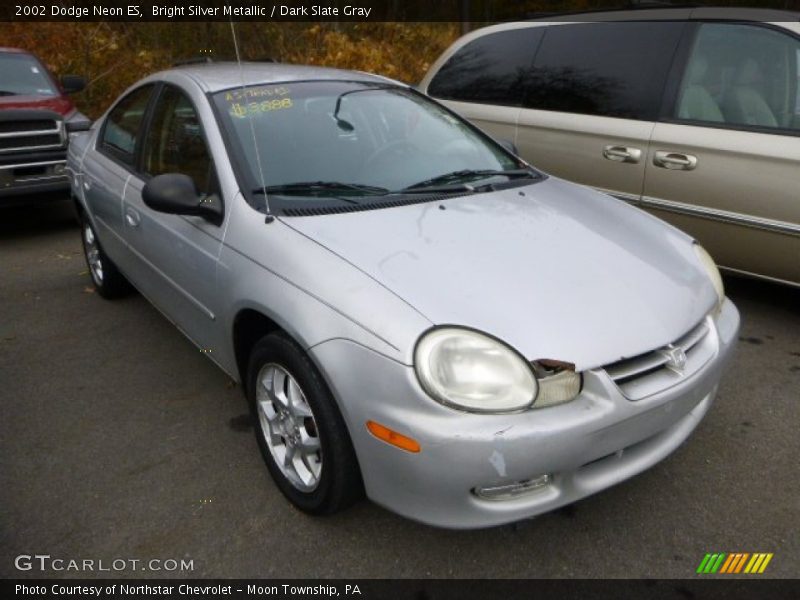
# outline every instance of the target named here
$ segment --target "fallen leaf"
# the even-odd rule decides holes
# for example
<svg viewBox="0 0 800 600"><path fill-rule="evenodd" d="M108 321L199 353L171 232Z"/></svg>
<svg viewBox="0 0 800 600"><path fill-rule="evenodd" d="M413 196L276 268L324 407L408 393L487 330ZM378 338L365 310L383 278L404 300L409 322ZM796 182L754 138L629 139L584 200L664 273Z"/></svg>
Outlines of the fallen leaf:
<svg viewBox="0 0 800 600"><path fill-rule="evenodd" d="M84 293L94 293L95 291L96 290L92 287L86 286L83 290Z"/></svg>

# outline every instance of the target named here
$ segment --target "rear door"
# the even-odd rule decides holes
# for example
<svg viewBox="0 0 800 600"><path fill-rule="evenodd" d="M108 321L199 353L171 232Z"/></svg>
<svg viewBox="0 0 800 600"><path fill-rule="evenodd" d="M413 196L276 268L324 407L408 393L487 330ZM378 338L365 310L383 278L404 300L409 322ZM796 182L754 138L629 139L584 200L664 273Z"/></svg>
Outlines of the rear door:
<svg viewBox="0 0 800 600"><path fill-rule="evenodd" d="M435 74L427 86L427 93L472 122L498 140L515 140L517 122L526 78L544 31L542 27L523 26L506 29L480 36L457 49Z"/></svg>
<svg viewBox="0 0 800 600"><path fill-rule="evenodd" d="M649 141L661 106L663 91L685 24L678 22L616 22L551 24L547 27L529 78L523 106L518 118L517 146L525 159L551 174L600 189L629 200L638 200L642 192Z"/></svg>
<svg viewBox="0 0 800 600"><path fill-rule="evenodd" d="M664 119L654 129L647 163L642 205L696 237L723 267L800 284L800 90L800 36L781 27L758 23L693 23L685 69L678 73Z"/></svg>
<svg viewBox="0 0 800 600"><path fill-rule="evenodd" d="M220 223L213 223L201 217L168 214L152 210L142 201L142 191L149 178L166 173L182 173L192 177L200 196L217 202L221 200L216 170L205 137L202 123L194 104L187 94L176 86L164 84L159 93L143 140L138 173L132 176L126 188L122 204L125 238L136 261L136 267L130 275L137 287L173 322L206 353L211 353L222 342L223 334L218 316L219 307L216 284L217 260L221 249L223 230Z"/></svg>
<svg viewBox="0 0 800 600"><path fill-rule="evenodd" d="M154 89L154 85L146 85L136 89L121 99L109 113L100 131L94 148L87 153L82 165L82 182L85 199L90 210L98 237L104 250L116 265L127 275L132 266L123 233L122 199L133 169L136 150L144 117Z"/></svg>

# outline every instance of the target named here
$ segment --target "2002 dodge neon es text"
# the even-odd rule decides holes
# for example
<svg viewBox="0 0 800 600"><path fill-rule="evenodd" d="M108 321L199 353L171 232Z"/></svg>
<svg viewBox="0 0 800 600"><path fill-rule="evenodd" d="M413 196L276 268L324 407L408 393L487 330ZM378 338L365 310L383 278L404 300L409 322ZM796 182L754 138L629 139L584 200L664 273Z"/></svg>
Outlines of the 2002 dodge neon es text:
<svg viewBox="0 0 800 600"><path fill-rule="evenodd" d="M682 444L708 410L735 343L740 319L708 254L687 235L616 199L541 173L447 109L402 84L363 73L283 65L217 63L176 68L147 77L129 89L90 130L70 144L68 163L90 275L100 295L110 298L127 292L132 284L245 389L255 421L258 444L277 486L298 507L315 515L340 510L363 496L412 519L451 528L485 527L530 517L585 497L649 468Z"/></svg>

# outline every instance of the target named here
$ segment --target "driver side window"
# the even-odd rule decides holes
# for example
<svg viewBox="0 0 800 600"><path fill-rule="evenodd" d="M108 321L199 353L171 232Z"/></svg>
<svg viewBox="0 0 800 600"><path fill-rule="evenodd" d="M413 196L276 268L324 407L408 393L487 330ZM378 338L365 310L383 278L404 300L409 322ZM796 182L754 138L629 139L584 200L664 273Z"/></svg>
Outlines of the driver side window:
<svg viewBox="0 0 800 600"><path fill-rule="evenodd" d="M142 170L148 175L153 176L168 173L180 173L190 176L194 181L200 195L208 195L217 192L217 187L214 166L204 139L199 118L193 105L186 95L174 87L166 85L162 90L157 101L152 120L144 142Z"/></svg>

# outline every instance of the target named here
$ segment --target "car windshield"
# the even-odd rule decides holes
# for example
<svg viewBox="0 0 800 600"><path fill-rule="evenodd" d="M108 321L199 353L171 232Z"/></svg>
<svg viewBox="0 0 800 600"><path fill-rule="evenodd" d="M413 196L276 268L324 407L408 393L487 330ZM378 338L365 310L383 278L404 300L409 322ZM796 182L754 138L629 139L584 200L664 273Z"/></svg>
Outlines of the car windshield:
<svg viewBox="0 0 800 600"><path fill-rule="evenodd" d="M336 81L315 81L265 85L225 91L215 95L215 102L244 171L245 183L256 195L263 191L299 202L315 197L338 198L344 202L359 203L358 197L431 191L457 191L483 180L502 182L535 175L506 151L477 132L463 121L417 93L395 86Z"/></svg>
<svg viewBox="0 0 800 600"><path fill-rule="evenodd" d="M13 53L0 53L0 73L4 74L0 80L0 95L6 96L13 95L39 95L54 96L58 94L51 79L42 66L36 59L29 55Z"/></svg>

